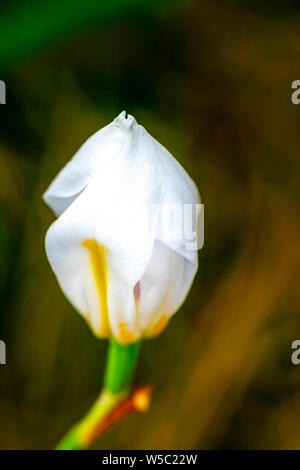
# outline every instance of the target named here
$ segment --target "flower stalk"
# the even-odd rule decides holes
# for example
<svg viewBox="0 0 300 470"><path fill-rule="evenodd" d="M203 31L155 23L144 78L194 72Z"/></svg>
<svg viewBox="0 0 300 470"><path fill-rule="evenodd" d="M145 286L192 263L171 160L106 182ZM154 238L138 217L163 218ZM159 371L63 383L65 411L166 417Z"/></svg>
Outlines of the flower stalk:
<svg viewBox="0 0 300 470"><path fill-rule="evenodd" d="M139 343L132 343L128 345L122 345L113 339L109 339L109 347L103 387L96 401L89 411L62 439L56 447L57 450L71 450L86 449L94 439L98 435L117 421L116 417L121 417L125 414L122 410L128 411L129 410L139 409L143 411L143 397L140 390L132 395L132 407L127 399L130 393L132 376L137 360L139 349ZM149 393L145 387L144 392L144 403Z"/></svg>

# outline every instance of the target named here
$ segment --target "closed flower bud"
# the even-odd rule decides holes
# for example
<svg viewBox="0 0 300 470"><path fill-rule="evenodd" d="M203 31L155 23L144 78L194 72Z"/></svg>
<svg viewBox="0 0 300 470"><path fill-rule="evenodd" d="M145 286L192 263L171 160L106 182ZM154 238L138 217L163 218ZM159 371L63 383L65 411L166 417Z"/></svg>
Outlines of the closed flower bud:
<svg viewBox="0 0 300 470"><path fill-rule="evenodd" d="M193 181L169 152L140 126L133 117L122 112L115 120L89 138L56 177L44 194L44 200L58 217L46 234L46 250L49 261L64 294L87 321L97 337L114 337L122 344L128 344L141 338L154 336L164 329L170 318L178 309L184 300L190 288L197 269L197 251L188 249L179 217L169 217L162 231L160 207L173 207L182 208L187 205L195 205L200 202L198 191Z"/></svg>

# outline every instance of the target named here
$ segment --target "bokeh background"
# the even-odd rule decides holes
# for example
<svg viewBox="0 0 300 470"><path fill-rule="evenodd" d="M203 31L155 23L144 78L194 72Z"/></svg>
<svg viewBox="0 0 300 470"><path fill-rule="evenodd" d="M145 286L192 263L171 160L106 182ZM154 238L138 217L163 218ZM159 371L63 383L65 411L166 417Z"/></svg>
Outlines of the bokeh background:
<svg viewBox="0 0 300 470"><path fill-rule="evenodd" d="M0 107L0 335L7 345L7 365L0 367L0 449L51 449L67 429L88 410L100 389L106 353L106 342L95 339L84 322L60 292L46 259L43 246L45 231L54 218L42 201L41 195L58 170L72 155L86 138L126 109L175 155L197 182L205 204L205 245L199 254L199 272L189 297L163 333L155 339L143 343L136 378L137 383L153 383L154 390L151 408L147 414L134 414L94 443L95 449L262 448L281 449L300 448L300 368L291 364L291 342L300 338L299 297L299 232L297 205L299 196L300 108L291 103L291 81L300 78L300 11L299 2L218 1L108 0L0 1L0 78L7 84L7 104Z"/></svg>

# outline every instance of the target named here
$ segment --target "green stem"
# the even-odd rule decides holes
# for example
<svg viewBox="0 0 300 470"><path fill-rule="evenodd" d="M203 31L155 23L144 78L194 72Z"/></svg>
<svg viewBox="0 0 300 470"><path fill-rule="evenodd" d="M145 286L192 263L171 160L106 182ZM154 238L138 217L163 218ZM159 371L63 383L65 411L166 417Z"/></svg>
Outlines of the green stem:
<svg viewBox="0 0 300 470"><path fill-rule="evenodd" d="M104 389L109 391L113 394L118 394L128 387L128 383L130 383L138 355L140 343L133 343L125 346L120 344L115 340L111 338L104 379Z"/></svg>
<svg viewBox="0 0 300 470"><path fill-rule="evenodd" d="M115 407L119 403L125 399L129 395L132 376L138 355L139 347L139 343L133 343L129 345L122 345L113 339L109 340L109 348L103 386L102 390L96 401L88 413L65 435L56 448L58 450L73 450L86 448L91 442L94 436L94 430L101 422Z"/></svg>

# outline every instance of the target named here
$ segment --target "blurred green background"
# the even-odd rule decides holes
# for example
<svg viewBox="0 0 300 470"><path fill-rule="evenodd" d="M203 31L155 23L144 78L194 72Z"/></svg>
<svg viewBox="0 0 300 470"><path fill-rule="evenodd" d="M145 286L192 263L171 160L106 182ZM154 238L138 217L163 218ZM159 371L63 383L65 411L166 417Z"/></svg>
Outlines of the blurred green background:
<svg viewBox="0 0 300 470"><path fill-rule="evenodd" d="M108 0L24 1L0 2L0 78L7 84L7 104L0 107L0 338L7 343L7 365L0 367L0 449L51 449L67 429L88 410L100 389L106 353L106 342L95 339L60 291L45 257L43 236L54 218L40 197L57 172L86 138L126 109L181 162L198 184L205 204L205 245L199 254L199 272L191 292L184 305L161 336L143 343L136 378L137 383L151 383L154 387L153 400L149 413L133 415L95 442L94 448L126 449L195 448L300 448L300 368L291 364L291 342L300 337L299 304L299 229L297 209L299 190L300 108L291 103L291 81L300 78L300 11L299 2L219 1Z"/></svg>

